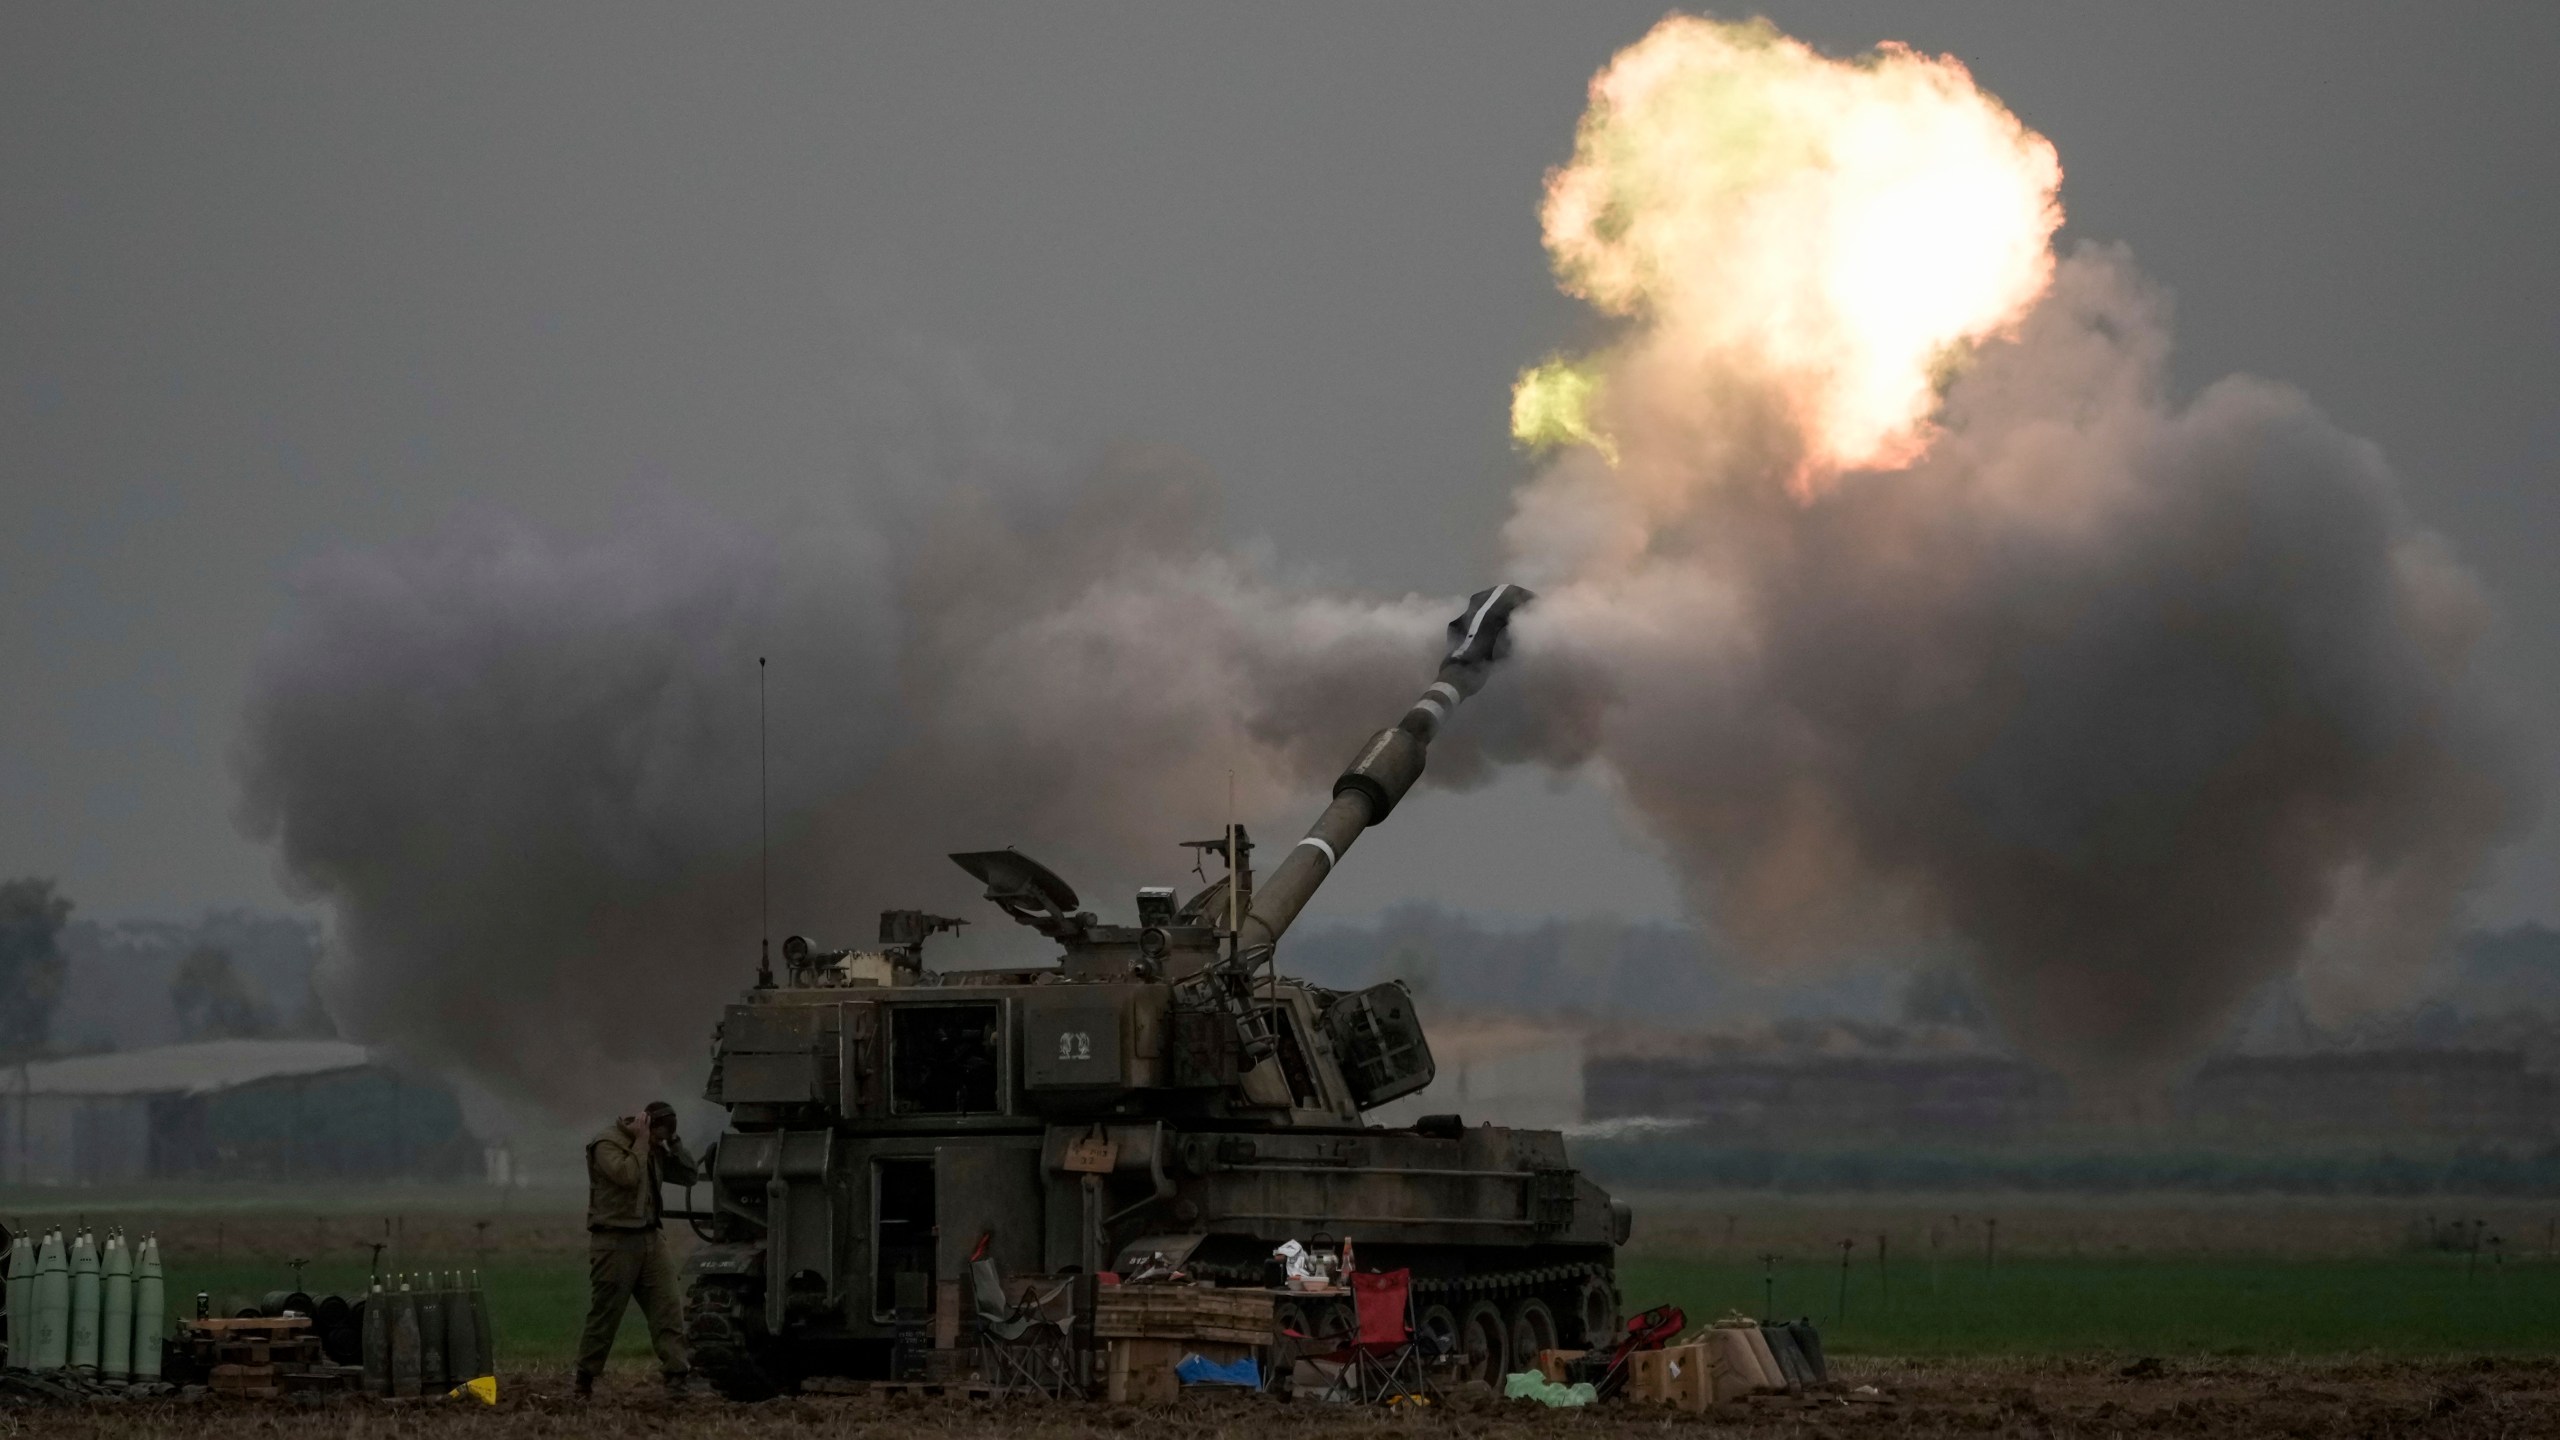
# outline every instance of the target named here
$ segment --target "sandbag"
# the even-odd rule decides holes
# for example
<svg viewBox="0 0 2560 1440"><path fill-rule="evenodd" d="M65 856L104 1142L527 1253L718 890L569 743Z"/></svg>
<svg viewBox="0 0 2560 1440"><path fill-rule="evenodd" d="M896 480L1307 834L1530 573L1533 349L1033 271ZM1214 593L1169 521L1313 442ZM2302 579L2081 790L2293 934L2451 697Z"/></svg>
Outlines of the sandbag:
<svg viewBox="0 0 2560 1440"><path fill-rule="evenodd" d="M1753 1324L1745 1333L1770 1391L1784 1392L1788 1387L1786 1376L1779 1366L1760 1327Z"/></svg>
<svg viewBox="0 0 2560 1440"><path fill-rule="evenodd" d="M1709 1403L1722 1404L1741 1399L1759 1389L1756 1362L1738 1330L1716 1328L1703 1332L1696 1346L1709 1370Z"/></svg>
<svg viewBox="0 0 2560 1440"><path fill-rule="evenodd" d="M1820 1385L1829 1384L1827 1364L1817 1330L1809 1319L1800 1319L1788 1323L1787 1327L1800 1353L1806 1361L1814 1383Z"/></svg>
<svg viewBox="0 0 2560 1440"><path fill-rule="evenodd" d="M1761 1326L1761 1332L1791 1392L1798 1392L1810 1388L1816 1383L1807 1362L1798 1348L1791 1325L1783 1322Z"/></svg>
<svg viewBox="0 0 2560 1440"><path fill-rule="evenodd" d="M1784 1387L1782 1381L1776 1380L1762 1366L1757 1349L1750 1343L1757 1329L1746 1321L1726 1321L1717 1323L1709 1332L1721 1369L1732 1376L1744 1393ZM1718 1400L1728 1398L1720 1384Z"/></svg>

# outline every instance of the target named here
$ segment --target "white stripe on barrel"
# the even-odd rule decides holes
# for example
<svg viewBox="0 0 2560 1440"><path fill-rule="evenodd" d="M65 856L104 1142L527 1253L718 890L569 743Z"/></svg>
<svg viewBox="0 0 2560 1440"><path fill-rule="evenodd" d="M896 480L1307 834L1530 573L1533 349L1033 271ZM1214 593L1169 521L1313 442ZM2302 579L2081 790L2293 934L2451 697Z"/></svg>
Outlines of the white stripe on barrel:
<svg viewBox="0 0 2560 1440"><path fill-rule="evenodd" d="M1461 641L1451 652L1452 659L1462 654L1475 639L1483 621L1492 608L1511 587L1508 583L1499 584L1489 593L1484 603L1471 616Z"/></svg>

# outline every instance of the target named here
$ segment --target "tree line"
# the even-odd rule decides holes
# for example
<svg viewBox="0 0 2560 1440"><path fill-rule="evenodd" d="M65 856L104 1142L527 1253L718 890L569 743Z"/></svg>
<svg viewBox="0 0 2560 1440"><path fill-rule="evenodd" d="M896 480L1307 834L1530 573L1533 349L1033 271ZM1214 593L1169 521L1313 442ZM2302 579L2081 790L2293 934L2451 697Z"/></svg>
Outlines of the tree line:
<svg viewBox="0 0 2560 1440"><path fill-rule="evenodd" d="M52 878L24 877L0 882L0 1060L22 1060L51 1052L53 1023L64 997L70 961L62 939L76 907ZM294 1014L280 1015L243 976L231 953L220 944L196 943L171 971L168 993L181 1040L332 1035L335 1029L313 993Z"/></svg>

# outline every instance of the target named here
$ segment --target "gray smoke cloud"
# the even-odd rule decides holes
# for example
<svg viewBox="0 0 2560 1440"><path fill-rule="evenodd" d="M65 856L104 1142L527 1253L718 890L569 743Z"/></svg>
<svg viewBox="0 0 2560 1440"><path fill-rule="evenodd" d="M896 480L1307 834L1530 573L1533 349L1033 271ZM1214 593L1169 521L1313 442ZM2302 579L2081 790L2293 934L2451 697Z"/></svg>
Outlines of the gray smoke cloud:
<svg viewBox="0 0 2560 1440"><path fill-rule="evenodd" d="M2032 1056L2087 1077L2153 1076L2209 1041L2256 986L2291 967L2332 1011L2390 997L2423 969L2490 851L2519 821L2518 783L2470 663L2490 607L2445 546L2409 518L2384 459L2281 385L2233 377L2180 404L2168 397L2166 307L2119 252L2093 248L2070 258L2014 338L1984 345L1946 391L1932 448L1906 471L1849 475L1809 500L1786 493L1802 455L1749 375L1674 373L1642 346L1620 351L1608 380L1617 464L1574 451L1523 491L1509 536L1546 601L1522 620L1522 689L1547 695L1550 714L1491 741L1503 757L1601 766L1687 884L1695 910L1747 954L1769 965L1882 951L1955 951L1970 959L2007 1030Z"/></svg>
<svg viewBox="0 0 2560 1440"><path fill-rule="evenodd" d="M1107 909L1111 887L1179 872L1178 842L1222 824L1230 776L1249 820L1304 803L1366 730L1411 698L1452 602L1339 598L1218 545L1215 487L1183 457L1130 449L1075 466L1005 440L979 408L929 397L884 419L860 517L817 520L782 540L669 505L598 536L567 538L489 514L411 544L329 557L302 574L253 679L237 760L243 828L273 845L289 884L331 909L335 947L324 985L342 1026L571 1115L691 1081L717 1007L752 978L759 921L757 656L771 656L776 703L773 901L777 926L863 943L878 908L956 902L974 889L943 854L1014 843L1059 867Z"/></svg>
<svg viewBox="0 0 2560 1440"><path fill-rule="evenodd" d="M2242 378L2172 398L2165 307L2115 251L2053 261L2059 157L1949 59L1896 48L1833 62L1767 26L1671 17L1599 74L1572 161L1550 175L1543 222L1560 281L1608 316L1617 339L1586 365L1550 357L1514 396L1518 433L1575 448L1521 488L1507 548L1543 601L1521 618L1521 665L1434 748L1434 780L1464 785L1509 762L1601 772L1681 876L1701 922L1765 965L1885 951L1967 956L2020 1044L2083 1075L2152 1075L2209 1039L2251 989L2290 968L2333 1010L2388 996L2423 964L2521 802L2471 662L2490 609L2458 562L2406 512L2384 460L2284 387ZM718 1001L747 977L757 927L755 656L774 656L783 730L773 895L779 924L856 939L877 907L965 901L944 851L1017 843L1096 891L1167 875L1171 842L1215 828L1232 777L1247 822L1284 831L1362 733L1410 698L1450 601L1350 595L1222 542L1211 482L1182 457L1135 449L1071 463L1012 441L949 380L859 386L868 454L843 508L773 538L669 508L600 537L562 538L491 516L406 546L326 560L303 577L252 685L239 757L243 823L335 917L334 999L346 1025L568 1109L683 1071Z"/></svg>
<svg viewBox="0 0 2560 1440"><path fill-rule="evenodd" d="M2092 249L2062 263L2051 295L1951 383L1926 457L1800 500L1783 483L1801 459L1744 376L1711 389L1622 374L1610 418L1619 464L1576 451L1522 488L1509 547L1544 599L1521 617L1518 664L1434 750L1434 782L1467 785L1504 763L1596 768L1681 876L1701 921L1741 954L1771 967L1894 951L1969 959L2010 1034L2032 1055L2087 1077L2149 1077L2197 1050L2262 981L2291 969L2332 1012L2393 997L2421 971L2490 850L2521 818L2512 767L2470 664L2490 608L2454 558L2406 513L2384 460L2283 386L2232 378L2180 404L2167 395L2167 309L2118 252ZM488 514L411 544L326 558L302 576L254 680L238 759L244 825L336 920L329 995L350 1032L470 1069L510 1092L575 1114L687 1078L715 1008L749 978L758 926L755 657L773 655L785 726L774 812L776 926L860 940L880 907L966 902L945 851L1016 843L1109 903L1112 888L1173 873L1172 843L1218 825L1231 771L1248 822L1284 833L1363 734L1408 699L1453 601L1345 594L1221 543L1214 484L1183 456L1132 448L1077 465L1013 444L970 407L927 406L883 426L862 512L773 538L667 506L603 535L568 539Z"/></svg>
<svg viewBox="0 0 2560 1440"><path fill-rule="evenodd" d="M2284 387L2242 378L2169 399L2167 308L2116 251L2073 256L2014 338L1985 346L1946 391L1935 444L1919 463L1796 499L1783 483L1800 459L1747 384L1619 383L1617 467L1576 452L1522 488L1509 546L1543 600L1521 617L1518 663L1434 749L1434 782L1467 785L1504 763L1596 768L1681 875L1700 920L1743 956L1772 967L1894 951L1969 959L2010 1034L2032 1055L2087 1077L2149 1077L2197 1050L2260 983L2291 968L2333 1012L2392 997L2422 969L2490 850L2520 819L2512 768L2469 661L2490 609L2454 558L2406 513L2384 460ZM243 824L335 918L330 999L349 1032L469 1069L512 1093L576 1114L687 1079L715 1008L750 977L758 924L755 657L773 655L784 728L774 810L776 926L860 940L880 907L966 902L945 851L1014 843L1058 866L1096 902L1177 869L1171 843L1219 824L1230 771L1248 822L1284 833L1363 734L1408 699L1453 601L1345 594L1221 543L1214 484L1183 456L1132 448L1077 465L1003 441L982 413L931 405L883 427L862 513L773 538L667 506L602 535L568 539L487 514L411 544L326 558L302 575L254 680L239 755Z"/></svg>

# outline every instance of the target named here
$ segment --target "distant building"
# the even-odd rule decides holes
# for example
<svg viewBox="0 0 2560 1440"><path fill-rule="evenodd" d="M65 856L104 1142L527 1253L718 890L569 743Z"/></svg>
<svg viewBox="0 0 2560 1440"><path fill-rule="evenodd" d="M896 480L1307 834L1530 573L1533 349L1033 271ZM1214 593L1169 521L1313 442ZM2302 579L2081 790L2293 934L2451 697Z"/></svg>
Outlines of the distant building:
<svg viewBox="0 0 2560 1440"><path fill-rule="evenodd" d="M1586 1064L1584 1080L1590 1119L1686 1121L1719 1142L1750 1144L1858 1139L1930 1143L2041 1142L2108 1131L2137 1131L2192 1141L2242 1145L2405 1140L2547 1143L2560 1136L2560 1094L2553 1076L2516 1050L2431 1049L2339 1050L2287 1055L2224 1055L2208 1059L2166 1092L2137 1107L2121 1096L2077 1100L2061 1076L1997 1054L1730 1054L1702 1047L1699 1054L1599 1054Z"/></svg>
<svg viewBox="0 0 2560 1440"><path fill-rule="evenodd" d="M174 1178L271 1180L478 1173L480 1146L465 1133L456 1099L444 1086L400 1074L360 1045L331 1040L242 1039L184 1044L28 1063L0 1069L0 1184L87 1185Z"/></svg>

